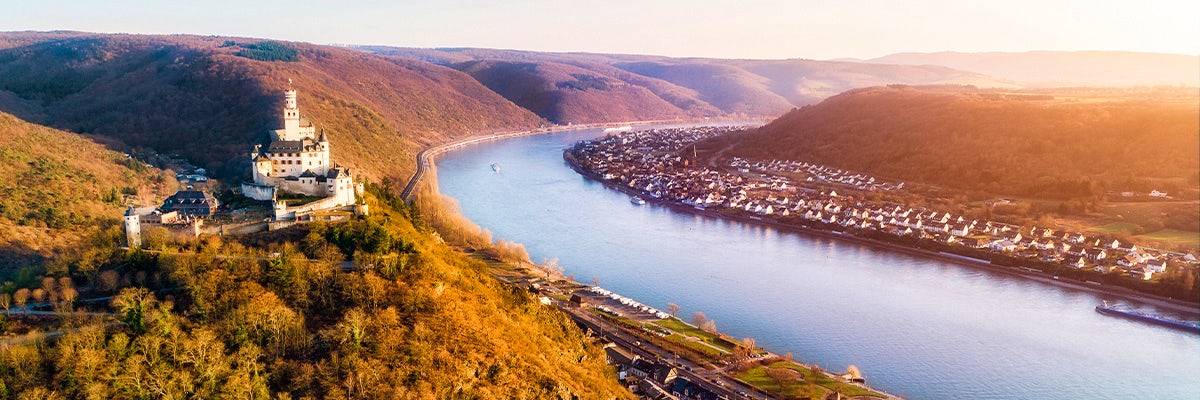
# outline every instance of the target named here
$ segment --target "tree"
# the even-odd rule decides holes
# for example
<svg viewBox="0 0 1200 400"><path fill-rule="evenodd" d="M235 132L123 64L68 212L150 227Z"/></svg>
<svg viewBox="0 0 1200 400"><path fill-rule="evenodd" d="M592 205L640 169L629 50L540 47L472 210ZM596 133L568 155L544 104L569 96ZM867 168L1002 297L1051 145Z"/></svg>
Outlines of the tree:
<svg viewBox="0 0 1200 400"><path fill-rule="evenodd" d="M599 286L600 284L600 278L597 276L593 276L591 281L594 287L595 286Z"/></svg>
<svg viewBox="0 0 1200 400"><path fill-rule="evenodd" d="M561 275L564 270L558 263L558 258L551 258L549 259L543 259L541 266L545 272L547 279L551 279L552 275Z"/></svg>
<svg viewBox="0 0 1200 400"><path fill-rule="evenodd" d="M147 314L154 307L157 302L154 296L145 288L125 288L112 301L113 306L121 315L120 319L134 334L140 334L146 331L148 319Z"/></svg>
<svg viewBox="0 0 1200 400"><path fill-rule="evenodd" d="M756 352L756 340L749 337L741 339L743 340L734 347L733 356L736 361L746 360Z"/></svg>
<svg viewBox="0 0 1200 400"><path fill-rule="evenodd" d="M706 321L702 324L701 329L709 333L713 334L717 334L717 329L715 321L710 319Z"/></svg>
<svg viewBox="0 0 1200 400"><path fill-rule="evenodd" d="M777 368L765 367L765 371L768 377L775 381L780 388L781 393L788 391L792 385L800 381L797 372L787 368Z"/></svg>
<svg viewBox="0 0 1200 400"><path fill-rule="evenodd" d="M101 291L108 292L116 290L120 281L120 274L114 270L105 270L99 274L98 284Z"/></svg>
<svg viewBox="0 0 1200 400"><path fill-rule="evenodd" d="M680 306L674 303L668 303L668 307L667 308L669 312L672 316L674 316L681 310Z"/></svg>
<svg viewBox="0 0 1200 400"><path fill-rule="evenodd" d="M24 310L24 308L31 294L29 289L25 288L19 288L13 295L13 300L16 305Z"/></svg>
<svg viewBox="0 0 1200 400"><path fill-rule="evenodd" d="M707 316L701 311L697 311L693 313L692 320L697 327L704 325L708 320Z"/></svg>

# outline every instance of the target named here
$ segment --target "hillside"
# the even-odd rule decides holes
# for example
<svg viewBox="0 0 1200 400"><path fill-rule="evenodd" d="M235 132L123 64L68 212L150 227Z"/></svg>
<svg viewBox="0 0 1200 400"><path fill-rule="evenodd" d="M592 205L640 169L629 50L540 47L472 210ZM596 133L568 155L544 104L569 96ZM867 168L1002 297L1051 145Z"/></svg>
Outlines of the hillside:
<svg viewBox="0 0 1200 400"><path fill-rule="evenodd" d="M537 116L509 102L461 72L428 63L375 56L354 50L297 43L277 43L257 39L180 36L107 35L76 33L21 33L0 34L0 42L9 47L0 51L0 106L26 119L73 132L105 135L132 146L179 154L223 177L243 177L250 147L280 125L281 92L291 79L301 94L301 107L309 119L330 133L335 159L370 178L404 178L413 171L412 156L421 148L475 131L534 126L544 123Z"/></svg>
<svg viewBox="0 0 1200 400"><path fill-rule="evenodd" d="M877 87L846 92L815 105L794 110L765 126L749 133L716 139L710 146L729 147L725 155L761 159L780 158L807 161L868 173L896 180L931 184L949 188L998 194L1060 199L1088 197L1110 191L1155 189L1194 195L1200 180L1200 126L1197 93L1187 89L1140 89L1134 90L1068 89L1022 92L1006 92L957 87Z"/></svg>
<svg viewBox="0 0 1200 400"><path fill-rule="evenodd" d="M970 53L949 52L929 53L904 53L894 54L865 61L873 64L936 65L1044 86L1116 86L1183 85L1200 86L1200 57L1193 55L1107 51L1033 51L1020 53L1000 52Z"/></svg>
<svg viewBox="0 0 1200 400"><path fill-rule="evenodd" d="M78 135L28 123L9 114L0 112L0 177L0 230L0 278L9 278L17 268L37 265L43 260L69 251L77 246L82 238L94 232L98 227L116 224L124 211L123 202L124 197L137 198L150 202L174 187L174 179Z"/></svg>
<svg viewBox="0 0 1200 400"><path fill-rule="evenodd" d="M590 70L569 65L550 62L535 63L498 61L470 61L452 66L470 75L478 81L497 93L544 118L559 124L593 122L646 120L685 117L688 113L656 95L646 87L630 84L618 78Z"/></svg>
<svg viewBox="0 0 1200 400"><path fill-rule="evenodd" d="M5 288L49 292L51 301L79 288L79 299L113 295L111 302L76 303L77 307L113 315L88 319L55 317L48 330L82 328L36 346L0 346L0 388L12 398L390 398L621 399L633 397L618 382L602 351L561 312L540 303L530 292L506 285L491 276L486 263L457 253L411 219L414 214L398 199L373 187L367 201L375 216L336 224L310 224L238 240L212 236L189 240L146 234L146 251L113 253L97 275L60 279ZM30 317L0 316L0 338L14 334L10 329L30 323ZM352 260L353 270L339 268L345 259ZM100 240L92 245L105 248L116 244Z"/></svg>
<svg viewBox="0 0 1200 400"><path fill-rule="evenodd" d="M379 54L452 66L460 69L475 62L508 62L537 66L526 74L545 75L525 82L535 86L543 82L558 82L563 80L555 77L565 64L582 69L588 74L617 80L619 84L645 88L658 97L692 115L710 115L714 112L758 116L776 116L796 106L813 104L829 96L858 87L892 84L967 84L990 87L1014 87L1012 83L983 75L936 66L905 66L795 59L783 60L735 60L608 54L531 52L527 51L460 48L436 49L420 49L371 46L361 48ZM589 107L590 103L563 104L558 108ZM532 89L510 90L500 91L524 95ZM656 111L656 115L670 117L669 109ZM506 98L521 103L513 95L505 94Z"/></svg>

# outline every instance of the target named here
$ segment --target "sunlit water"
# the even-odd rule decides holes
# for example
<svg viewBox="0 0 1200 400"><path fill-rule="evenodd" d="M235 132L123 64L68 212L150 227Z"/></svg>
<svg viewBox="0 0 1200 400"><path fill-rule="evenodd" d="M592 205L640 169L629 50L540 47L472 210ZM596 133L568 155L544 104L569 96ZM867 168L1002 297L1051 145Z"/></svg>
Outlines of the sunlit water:
<svg viewBox="0 0 1200 400"><path fill-rule="evenodd" d="M597 129L505 140L474 146L443 155L437 160L440 191L457 199L467 217L501 237L525 244L534 261L556 257L567 273L584 283L598 277L602 286L663 310L670 301L682 306L681 317L700 310L716 321L719 329L734 336L756 338L759 344L777 353L793 352L797 359L837 371L856 364L874 387L909 398L1030 399L1153 399L1200 398L1200 336L1099 314L1092 310L1104 297L860 244L676 212L662 206L630 204L629 197L575 174L562 161L562 150L574 142L603 135Z"/></svg>

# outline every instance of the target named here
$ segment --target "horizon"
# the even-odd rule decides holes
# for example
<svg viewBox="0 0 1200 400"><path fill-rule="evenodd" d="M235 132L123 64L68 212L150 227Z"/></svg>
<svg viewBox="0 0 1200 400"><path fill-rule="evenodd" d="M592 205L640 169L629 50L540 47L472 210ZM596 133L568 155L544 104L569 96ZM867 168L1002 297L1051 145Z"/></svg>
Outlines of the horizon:
<svg viewBox="0 0 1200 400"><path fill-rule="evenodd" d="M0 31L68 31L162 35L180 34L259 38L329 45L380 46L435 49L444 48L475 48L546 52L647 55L692 58L759 59L868 60L898 53L994 53L1119 51L1200 56L1200 26L1191 18L1200 13L1200 5L1171 1L1149 3L1128 1L1098 5L1075 0L1046 4L1028 0L1012 3L913 1L902 4L827 4L709 1L700 5L677 0L646 4L623 2L603 5L526 0L501 6L476 1L392 4L371 0L353 1L337 7L274 0L251 4L217 0L202 4L186 3L164 7L148 0L124 0L105 5L79 0L69 0L51 4L27 2L10 6L17 11L0 17ZM108 15L112 8L122 8L120 15ZM285 18L262 18L285 13Z"/></svg>

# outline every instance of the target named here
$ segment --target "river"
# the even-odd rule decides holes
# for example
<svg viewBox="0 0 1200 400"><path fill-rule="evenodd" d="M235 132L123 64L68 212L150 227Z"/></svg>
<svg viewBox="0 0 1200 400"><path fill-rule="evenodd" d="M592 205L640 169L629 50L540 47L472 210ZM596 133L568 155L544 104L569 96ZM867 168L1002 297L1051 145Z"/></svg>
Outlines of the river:
<svg viewBox="0 0 1200 400"><path fill-rule="evenodd" d="M580 176L565 165L561 151L575 142L603 135L598 128L484 143L445 154L436 160L439 190L459 201L463 214L500 238L524 243L534 261L553 258L580 282L601 281L599 285L665 311L669 302L680 305L682 318L701 310L729 335L756 338L758 344L776 353L793 352L797 360L817 364L828 370L843 371L851 364L860 367L871 386L913 399L1061 399L1200 398L1200 336L1099 314L1092 308L1103 300L1115 300L1100 294L1071 290L919 256L823 237L677 212L659 205L631 205L628 196Z"/></svg>

